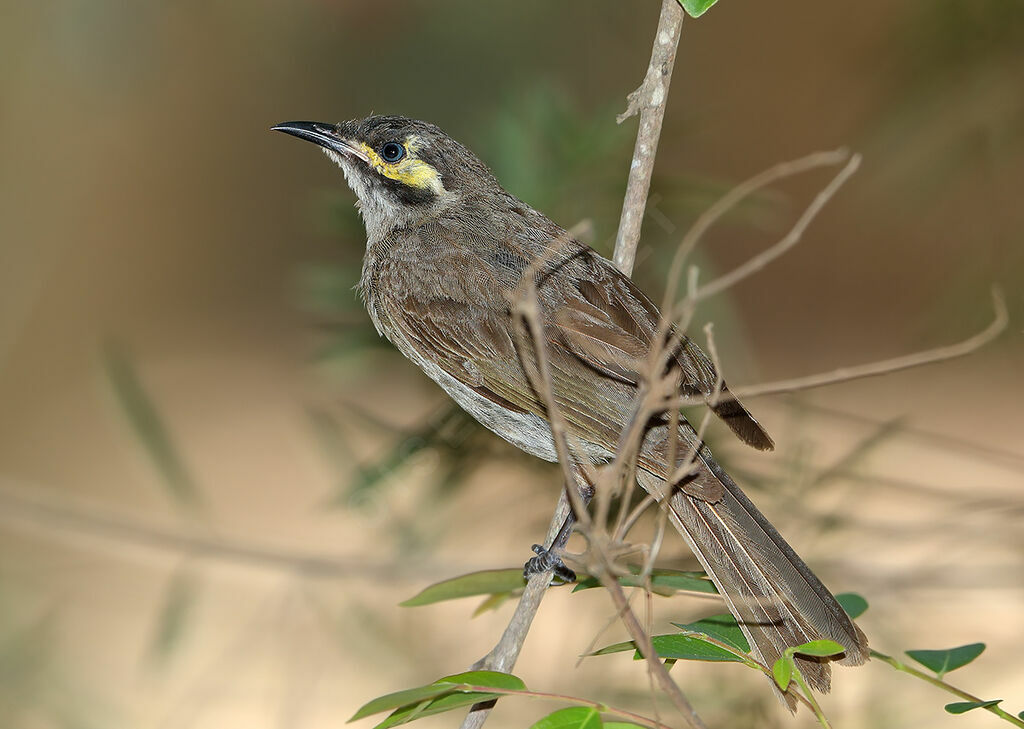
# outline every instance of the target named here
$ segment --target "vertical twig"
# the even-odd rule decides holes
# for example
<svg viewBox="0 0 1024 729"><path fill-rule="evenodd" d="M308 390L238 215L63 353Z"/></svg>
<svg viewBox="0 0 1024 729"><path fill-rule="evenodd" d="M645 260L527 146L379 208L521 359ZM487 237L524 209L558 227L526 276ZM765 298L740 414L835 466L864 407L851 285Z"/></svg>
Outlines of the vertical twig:
<svg viewBox="0 0 1024 729"><path fill-rule="evenodd" d="M626 275L631 275L634 263L657 151L684 14L678 0L663 0L648 71L641 85L629 95L627 110L616 118L619 124L639 112L639 127L629 174L613 257L614 264Z"/></svg>
<svg viewBox="0 0 1024 729"><path fill-rule="evenodd" d="M640 87L628 96L628 109L616 119L619 123L636 114L640 113L640 123L628 180L615 248L614 261L617 267L629 276L632 272L649 190L683 18L683 12L677 0L663 0L648 71ZM513 618L499 643L483 662L495 670L510 671L523 644L527 632L550 580L550 573L531 577ZM493 703L475 705L462 724L462 729L477 729L484 724ZM555 531L567 511L569 494L564 493L550 528ZM681 695L676 686L677 696L669 689L668 694L677 702ZM690 709L690 721L694 722L695 713ZM543 347L543 339L535 343L539 349Z"/></svg>

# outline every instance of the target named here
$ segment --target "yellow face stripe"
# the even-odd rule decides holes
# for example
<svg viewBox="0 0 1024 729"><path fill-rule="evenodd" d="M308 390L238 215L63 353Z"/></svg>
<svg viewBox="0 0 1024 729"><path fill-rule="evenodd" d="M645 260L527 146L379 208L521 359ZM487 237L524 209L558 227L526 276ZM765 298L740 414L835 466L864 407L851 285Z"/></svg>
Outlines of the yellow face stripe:
<svg viewBox="0 0 1024 729"><path fill-rule="evenodd" d="M406 138L404 142L406 153L404 157L396 163L386 162L370 145L359 141L358 146L368 159L370 165L376 169L380 174L414 188L429 190L439 195L445 192L439 173L433 166L417 157L418 141L415 136Z"/></svg>

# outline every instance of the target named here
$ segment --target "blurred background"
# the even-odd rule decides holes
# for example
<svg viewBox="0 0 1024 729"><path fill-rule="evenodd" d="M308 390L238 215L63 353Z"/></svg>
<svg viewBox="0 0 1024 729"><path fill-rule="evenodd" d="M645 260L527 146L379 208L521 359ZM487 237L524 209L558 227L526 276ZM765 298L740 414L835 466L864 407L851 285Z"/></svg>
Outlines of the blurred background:
<svg viewBox="0 0 1024 729"><path fill-rule="evenodd" d="M448 408L443 393L375 336L354 293L365 238L342 176L313 147L267 130L274 122L397 113L432 120L479 153L509 189L565 226L590 219L595 247L610 254L637 123L613 121L646 69L659 8L657 0L472 1L114 2L107 0L6 1L0 27L0 416L0 726L21 729L59 727L335 727L371 697L463 670L492 647L512 610L511 602L473 619L473 600L413 609L396 605L431 582L473 570L520 565L545 528L559 485L558 472L524 457ZM992 283L1006 291L1012 324L997 342L969 359L749 404L779 444L772 455L744 450L716 425L710 437L722 460L833 590L861 592L873 606L860 621L878 651L987 643L985 655L949 679L1016 712L1024 708L1024 531L1024 408L1024 296L1024 4L1016 0L867 0L856 5L725 0L683 30L636 277L656 297L675 245L698 214L732 185L779 161L844 145L865 155L861 170L830 204L794 251L700 310L714 324L725 371L734 385L788 378L952 343L988 324ZM588 647L622 639L604 594L549 594L516 672L537 690L574 692L650 713L646 675L625 653L575 662ZM839 671L824 711L841 727L993 726L991 715L947 716L941 706L954 699L877 663ZM706 281L778 240L832 173L826 170L775 187L737 209L705 239L697 259ZM679 664L677 677L711 726L812 726L809 716L788 717L761 678L734 665ZM719 604L680 597L657 601L657 629L722 610ZM491 726L521 727L557 706L525 701L499 704ZM660 564L685 569L694 564L679 540L670 540ZM429 726L454 726L451 715L429 720Z"/></svg>

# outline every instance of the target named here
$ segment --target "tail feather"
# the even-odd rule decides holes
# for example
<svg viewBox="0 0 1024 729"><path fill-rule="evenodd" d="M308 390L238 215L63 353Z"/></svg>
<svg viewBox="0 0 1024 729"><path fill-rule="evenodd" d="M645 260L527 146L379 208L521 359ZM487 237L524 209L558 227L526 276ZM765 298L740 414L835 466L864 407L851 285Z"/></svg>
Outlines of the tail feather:
<svg viewBox="0 0 1024 729"><path fill-rule="evenodd" d="M750 643L753 655L769 667L790 647L819 639L828 639L838 642L847 649L839 664L858 665L868 657L867 639L820 581L715 461L705 446L700 451L698 480L707 481L709 476L722 485L721 498L710 501L677 489L668 501L671 521L683 535L715 584ZM827 692L830 687L829 661L798 657L799 668L810 685L818 691ZM641 470L638 475L641 486L653 493L660 491L664 483L660 477ZM784 697L791 709L795 709L795 700L788 693Z"/></svg>

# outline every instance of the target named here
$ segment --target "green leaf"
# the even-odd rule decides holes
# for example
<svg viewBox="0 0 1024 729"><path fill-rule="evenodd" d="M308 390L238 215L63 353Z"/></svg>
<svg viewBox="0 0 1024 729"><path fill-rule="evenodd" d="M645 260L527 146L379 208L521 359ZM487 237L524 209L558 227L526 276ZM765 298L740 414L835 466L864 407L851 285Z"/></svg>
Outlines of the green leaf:
<svg viewBox="0 0 1024 729"><path fill-rule="evenodd" d="M743 653L750 653L750 647L746 637L735 619L731 614L726 613L711 616L690 624L672 624L684 631L700 633L707 635L731 646Z"/></svg>
<svg viewBox="0 0 1024 729"><path fill-rule="evenodd" d="M654 569L651 573L651 590L659 595L669 596L681 591L709 594L716 594L717 590L705 573L664 569ZM626 575L619 578L619 583L625 587L641 587L645 584L639 576L642 567L635 565L631 565L630 569L633 575ZM581 576L572 592L598 587L602 584L598 578L590 576Z"/></svg>
<svg viewBox="0 0 1024 729"><path fill-rule="evenodd" d="M658 656L667 659L694 660L730 662L743 662L743 659L731 653L727 650L717 645L708 642L698 635L669 634L652 637L652 644Z"/></svg>
<svg viewBox="0 0 1024 729"><path fill-rule="evenodd" d="M865 598L858 594L854 593L844 593L834 596L844 610L852 619L856 619L865 612L869 606Z"/></svg>
<svg viewBox="0 0 1024 729"><path fill-rule="evenodd" d="M689 15L694 18L698 18L718 1L716 0L679 0L680 4Z"/></svg>
<svg viewBox="0 0 1024 729"><path fill-rule="evenodd" d="M474 692L451 692L432 700L425 701L415 705L402 707L396 710L382 721L375 725L374 729L385 729L407 723L416 719L443 713L474 704L498 698L499 694Z"/></svg>
<svg viewBox="0 0 1024 729"><path fill-rule="evenodd" d="M940 678L947 673L964 666L976 659L985 649L985 643L974 643L944 650L909 650L905 653L914 660L935 672Z"/></svg>
<svg viewBox="0 0 1024 729"><path fill-rule="evenodd" d="M180 569L173 576L166 589L154 632L148 651L148 658L154 667L160 667L172 658L175 651L180 645L185 634L197 601L199 585L194 573L187 569Z"/></svg>
<svg viewBox="0 0 1024 729"><path fill-rule="evenodd" d="M659 657L670 659L736 662L743 662L742 658L719 646L708 642L701 637L706 635L731 647L738 653L743 654L749 653L749 644L735 620L730 614L724 614L709 617L691 624L673 624L686 633L697 633L697 635L677 634L666 634L652 637L652 644ZM597 651L592 655L602 655L637 649L632 641L611 644Z"/></svg>
<svg viewBox="0 0 1024 729"><path fill-rule="evenodd" d="M132 429L156 468L168 492L181 506L194 507L199 503L199 492L190 474L172 441L169 431L139 377L134 361L118 346L109 342L104 348L102 354L104 370L118 404Z"/></svg>
<svg viewBox="0 0 1024 729"><path fill-rule="evenodd" d="M819 639L788 649L788 652L800 654L807 656L820 657L827 657L842 653L846 650L844 646L834 641L826 639Z"/></svg>
<svg viewBox="0 0 1024 729"><path fill-rule="evenodd" d="M515 675L498 671L480 670L450 675L439 679L436 683L444 682L477 687L497 688L509 690L525 690L526 686L522 680Z"/></svg>
<svg viewBox="0 0 1024 729"><path fill-rule="evenodd" d="M488 687L521 690L525 689L525 683L514 675L491 671L474 671L444 677L435 682L438 686L447 686L453 690L439 697L400 707L380 723L374 729L387 729L422 717L443 713L458 708L498 698L501 694L471 690L469 687L477 688Z"/></svg>
<svg viewBox="0 0 1024 729"><path fill-rule="evenodd" d="M491 594L483 600L472 613L472 617L476 617L484 613L492 610L496 610L510 598L515 593L511 592Z"/></svg>
<svg viewBox="0 0 1024 729"><path fill-rule="evenodd" d="M652 636L652 644L658 656L670 661L681 660L730 661L742 662L741 658L716 645L709 643L700 636L689 636L678 634L664 634ZM595 651L591 655L606 655L620 652L635 651L634 659L638 660L642 657L633 641L626 641L609 645Z"/></svg>
<svg viewBox="0 0 1024 729"><path fill-rule="evenodd" d="M554 712L542 718L532 725L530 729L599 729L603 726L600 714L596 708L579 706L562 709Z"/></svg>
<svg viewBox="0 0 1024 729"><path fill-rule="evenodd" d="M453 692L455 689L454 685L448 684L434 683L427 685L399 691L376 698L365 704L347 721L351 722L378 713L409 705L415 704Z"/></svg>
<svg viewBox="0 0 1024 729"><path fill-rule="evenodd" d="M974 709L990 707L995 706L1000 703L1003 699L995 699L997 700L956 702L945 705L944 709L951 714L962 714ZM1020 716L1024 719L1024 711Z"/></svg>
<svg viewBox="0 0 1024 729"><path fill-rule="evenodd" d="M478 571L436 583L427 587L416 595L400 603L404 607L422 606L448 600L480 595L491 595L510 592L524 588L525 583L522 568Z"/></svg>
<svg viewBox="0 0 1024 729"><path fill-rule="evenodd" d="M444 677L430 684L385 695L372 700L363 706L350 718L349 722L392 709L397 710L377 727L395 726L422 716L439 713L465 705L496 698L498 694L469 691L466 686L499 688L521 690L526 688L522 680L511 674L492 671L472 671Z"/></svg>
<svg viewBox="0 0 1024 729"><path fill-rule="evenodd" d="M792 679L793 671L793 661L791 657L784 655L775 661L772 667L772 671L773 677L776 683L782 691L786 691Z"/></svg>
<svg viewBox="0 0 1024 729"><path fill-rule="evenodd" d="M608 645L595 651L591 655L595 656L600 655L606 655L621 652L636 650L635 642L631 641L626 641ZM652 639L660 637L665 637L663 636L654 636Z"/></svg>

